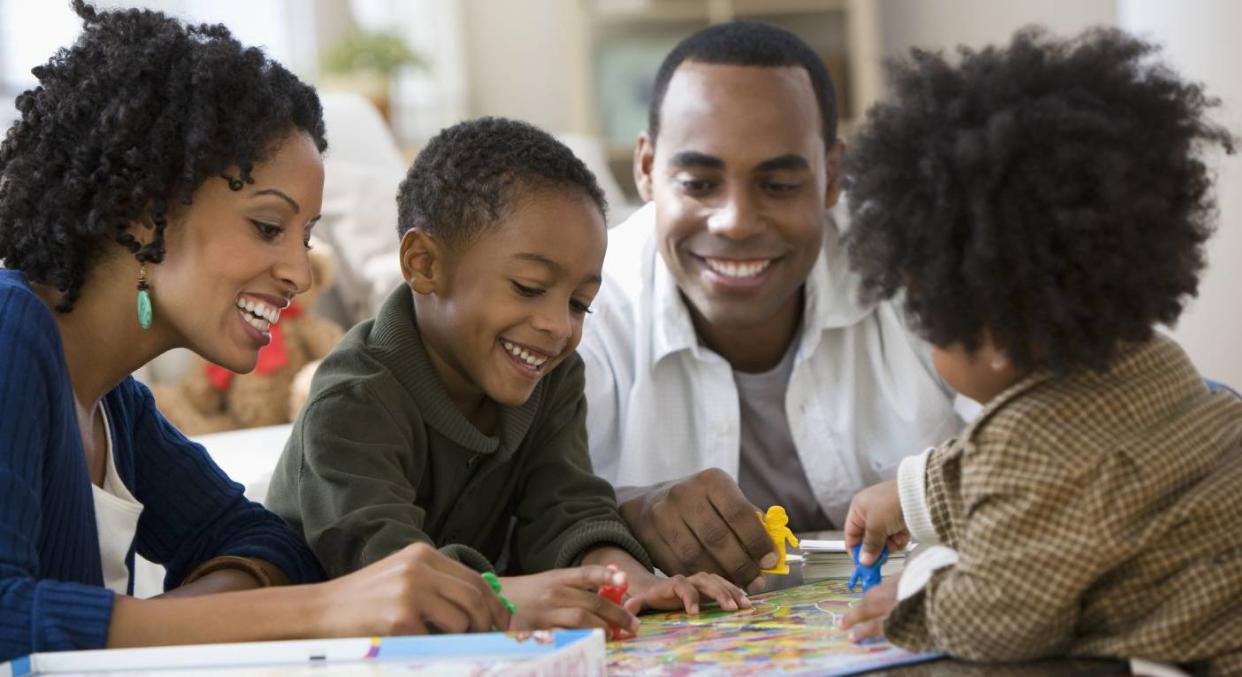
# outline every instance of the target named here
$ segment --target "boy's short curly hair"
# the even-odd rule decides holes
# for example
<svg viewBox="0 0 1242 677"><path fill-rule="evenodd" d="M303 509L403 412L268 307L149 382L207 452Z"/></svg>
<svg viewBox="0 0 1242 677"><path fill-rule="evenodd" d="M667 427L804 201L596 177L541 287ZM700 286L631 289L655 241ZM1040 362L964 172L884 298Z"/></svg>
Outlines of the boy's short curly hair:
<svg viewBox="0 0 1242 677"><path fill-rule="evenodd" d="M579 192L597 206L602 214L606 213L606 200L593 174L570 149L547 133L528 123L495 117L485 117L456 124L442 130L421 150L398 190L398 234L403 237L412 227L436 236L453 246L460 246L469 242L486 228L497 223L519 204L524 191L548 187Z"/></svg>
<svg viewBox="0 0 1242 677"><path fill-rule="evenodd" d="M242 47L223 25L186 26L159 13L139 10L100 11L78 0L72 3L85 28L74 45L59 50L47 63L32 70L40 84L15 100L20 115L0 146L0 257L7 267L23 271L31 279L55 286L64 294L57 310L72 310L90 266L110 240L127 247L142 262L160 262L164 254L164 234L171 204L189 204L192 194L208 178L221 176L234 165L241 175L225 177L236 191L249 181L252 168L270 155L274 144L296 129L310 134L321 153L326 149L322 111L316 92L258 49ZM135 221L154 225L153 241L143 247L128 230Z"/></svg>
<svg viewBox="0 0 1242 677"><path fill-rule="evenodd" d="M1158 48L1117 30L1094 29L1070 40L1054 40L1035 28L1018 32L1007 47L961 51L960 63L952 65L939 54L914 49L910 60L892 65L895 102L874 107L853 144L847 167L851 223L846 239L853 266L862 274L864 295L884 299L906 288L905 308L934 345L962 344L973 351L984 329L1018 366L1047 368L1060 373L1077 368L1106 369L1121 343L1150 339L1155 323L1175 323L1188 295L1194 295L1205 260L1202 245L1212 232L1215 213L1211 175L1199 155L1211 145L1233 152L1232 135L1206 119L1206 111L1219 102L1149 58Z"/></svg>

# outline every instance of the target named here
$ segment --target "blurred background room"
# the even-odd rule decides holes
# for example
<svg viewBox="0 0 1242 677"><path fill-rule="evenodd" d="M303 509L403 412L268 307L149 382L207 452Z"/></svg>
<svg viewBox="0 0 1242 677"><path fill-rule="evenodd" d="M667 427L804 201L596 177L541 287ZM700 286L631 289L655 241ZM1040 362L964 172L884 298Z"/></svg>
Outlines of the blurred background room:
<svg viewBox="0 0 1242 677"><path fill-rule="evenodd" d="M741 19L768 21L798 32L821 55L838 86L843 135L847 139L869 104L886 96L882 61L917 46L940 49L1005 42L1016 28L1036 23L1064 36L1098 24L1120 26L1163 44L1163 57L1187 78L1201 81L1225 102L1217 117L1236 132L1242 132L1242 80L1235 65L1242 62L1242 46L1232 32L1242 24L1242 4L1228 0L680 0L151 0L143 2L98 2L101 7L136 6L157 9L194 22L223 22L245 44L261 45L301 77L319 86L325 107L329 141L323 222L316 233L333 256L334 284L315 309L346 327L371 315L380 299L398 282L395 192L406 168L424 142L445 125L480 115L502 115L535 123L567 142L600 176L612 208L610 223L617 223L638 206L629 167L635 139L644 126L651 83L660 60L679 39L710 23ZM1219 179L1220 229L1209 245L1210 265L1197 298L1173 331L1206 376L1242 386L1242 196L1238 158L1212 157ZM66 0L0 0L0 119L7 129L14 116L13 97L35 84L29 70L75 38L79 25ZM176 379L182 363L173 355L143 375L153 381Z"/></svg>

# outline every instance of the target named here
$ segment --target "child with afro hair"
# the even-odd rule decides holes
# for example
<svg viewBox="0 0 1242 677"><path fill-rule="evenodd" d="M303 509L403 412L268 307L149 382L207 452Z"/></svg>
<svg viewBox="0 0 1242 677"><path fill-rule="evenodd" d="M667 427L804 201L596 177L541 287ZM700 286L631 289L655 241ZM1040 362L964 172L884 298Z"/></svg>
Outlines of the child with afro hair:
<svg viewBox="0 0 1242 677"><path fill-rule="evenodd" d="M858 493L846 524L847 545L863 542L864 562L912 537L923 545L902 575L873 590L843 622L857 638L881 632L898 645L982 661L1019 661L1059 655L1149 659L1179 663L1211 675L1242 671L1242 402L1226 392L1212 393L1180 347L1153 327L1173 324L1196 289L1215 212L1209 172L1201 156L1211 146L1233 147L1231 135L1205 118L1216 101L1150 59L1156 48L1116 30L1097 30L1063 41L1027 29L1005 47L963 52L957 64L923 50L894 68L896 98L872 110L852 152L850 255L870 294L889 298L903 291L905 308L933 345L936 368L950 384L986 407L960 436L901 463L897 479Z"/></svg>

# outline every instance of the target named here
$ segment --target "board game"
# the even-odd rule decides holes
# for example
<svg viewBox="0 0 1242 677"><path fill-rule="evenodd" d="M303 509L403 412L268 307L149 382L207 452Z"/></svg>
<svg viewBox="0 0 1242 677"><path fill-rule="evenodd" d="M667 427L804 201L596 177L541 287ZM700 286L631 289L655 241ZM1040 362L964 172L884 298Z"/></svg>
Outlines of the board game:
<svg viewBox="0 0 1242 677"><path fill-rule="evenodd" d="M932 660L940 654L915 654L881 641L855 644L837 626L839 620L863 595L848 591L845 579L831 579L752 597L753 609L730 613L709 606L697 617L681 612L644 616L638 637L607 643L608 674L670 677L723 674L734 675L785 674L848 675L878 668Z"/></svg>

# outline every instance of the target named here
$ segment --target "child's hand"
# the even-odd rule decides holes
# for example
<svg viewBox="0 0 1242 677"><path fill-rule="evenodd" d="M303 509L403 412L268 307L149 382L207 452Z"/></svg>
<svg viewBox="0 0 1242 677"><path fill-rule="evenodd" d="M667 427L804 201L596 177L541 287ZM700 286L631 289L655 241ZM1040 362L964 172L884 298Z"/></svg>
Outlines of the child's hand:
<svg viewBox="0 0 1242 677"><path fill-rule="evenodd" d="M732 611L751 608L751 604L745 593L735 585L715 574L701 572L690 576L676 575L670 578L659 577L652 574L634 578L630 590L631 597L625 602L625 608L635 615L645 608L660 610L684 609L691 614L699 613L700 596L715 600L722 610Z"/></svg>
<svg viewBox="0 0 1242 677"><path fill-rule="evenodd" d="M422 634L432 631L451 633L487 631L497 628L507 628L510 622L509 613L479 573L441 553L430 545L420 543L408 546L382 560L346 576L315 586L318 593L319 611L309 616L316 636L353 636Z"/></svg>
<svg viewBox="0 0 1242 677"><path fill-rule="evenodd" d="M866 593L858 606L854 608L842 619L840 628L850 630L848 638L856 643L871 638L883 637L883 622L897 603L896 595L901 574L888 577L880 584L873 587Z"/></svg>
<svg viewBox="0 0 1242 677"><path fill-rule="evenodd" d="M627 574L596 565L586 565L574 568L558 569L531 575L501 578L503 593L517 608L510 630L530 630L556 628L617 627L636 633L639 625L638 619L629 611L596 594L602 585L623 585Z"/></svg>
<svg viewBox="0 0 1242 677"><path fill-rule="evenodd" d="M862 543L858 559L862 564L869 565L877 559L883 547L887 544L891 552L905 547L911 538L904 521L896 480L889 480L866 488L856 494L852 501L846 518L844 532L847 551L852 551L855 544Z"/></svg>

